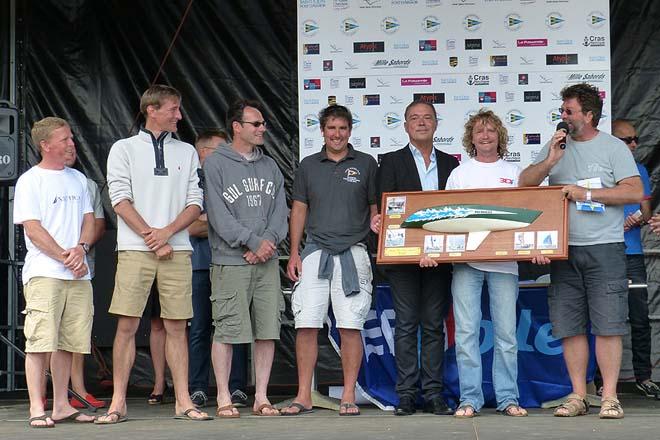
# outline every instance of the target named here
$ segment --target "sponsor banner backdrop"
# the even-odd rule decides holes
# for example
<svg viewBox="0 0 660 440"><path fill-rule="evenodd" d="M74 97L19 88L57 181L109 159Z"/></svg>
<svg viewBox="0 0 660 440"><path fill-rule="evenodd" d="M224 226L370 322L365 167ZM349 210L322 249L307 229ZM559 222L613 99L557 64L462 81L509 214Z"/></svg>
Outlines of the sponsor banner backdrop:
<svg viewBox="0 0 660 440"><path fill-rule="evenodd" d="M405 106L415 99L422 99L435 104L439 122L434 146L460 158L466 157L461 143L464 124L469 116L483 107L491 109L502 118L509 132L509 160L525 167L533 160L560 120L558 109L561 105L560 90L567 85L585 81L598 87L604 99L603 115L599 128L609 132L611 105L609 1L603 0L298 0L298 66L300 137L300 159L319 151L323 143L317 115L322 108L333 103L345 105L352 111L354 120L351 143L359 150L376 156L405 146L408 139L403 127Z"/></svg>

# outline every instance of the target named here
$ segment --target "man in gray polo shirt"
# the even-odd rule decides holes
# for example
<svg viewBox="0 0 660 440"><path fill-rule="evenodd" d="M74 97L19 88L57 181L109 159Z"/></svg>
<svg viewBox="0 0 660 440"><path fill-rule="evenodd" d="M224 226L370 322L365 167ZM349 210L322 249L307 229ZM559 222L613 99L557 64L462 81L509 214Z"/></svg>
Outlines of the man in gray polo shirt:
<svg viewBox="0 0 660 440"><path fill-rule="evenodd" d="M586 399L586 374L588 358L587 323L591 323L591 331L596 337L596 356L604 379L600 418L623 418L623 411L617 398L616 390L622 353L622 335L627 334L627 282L624 238L623 234L624 204L639 203L643 196L642 184L632 155L624 143L610 135L596 129L602 113L602 103L597 89L587 84L576 84L562 90L563 105L561 109L562 120L569 125L568 135L562 130L557 131L537 156L537 160L520 174L519 186L539 185L548 175L550 185L565 185L563 191L569 200L569 259L565 261L553 261L551 268L552 284L547 295L554 337L562 340L563 351L573 390L565 402L555 410L555 416L566 417L586 414L589 408ZM537 257L534 262L548 262L546 257Z"/></svg>
<svg viewBox="0 0 660 440"><path fill-rule="evenodd" d="M292 197L293 201L290 219L290 235L291 249L287 272L290 279L297 282L291 299L297 332L296 348L299 384L298 394L290 406L282 410L283 415L295 416L312 410L311 381L317 357L317 335L325 320L330 300L340 334L344 387L340 407L340 416L354 416L360 414L355 402L355 386L362 359L361 331L371 304L372 276L370 261L364 242L369 231L371 217L376 216L376 162L371 156L354 150L348 142L352 127L352 115L345 106L333 105L322 110L319 116L321 129L325 144L322 151L304 159L296 173ZM307 239L301 256L299 251L305 223L307 226Z"/></svg>

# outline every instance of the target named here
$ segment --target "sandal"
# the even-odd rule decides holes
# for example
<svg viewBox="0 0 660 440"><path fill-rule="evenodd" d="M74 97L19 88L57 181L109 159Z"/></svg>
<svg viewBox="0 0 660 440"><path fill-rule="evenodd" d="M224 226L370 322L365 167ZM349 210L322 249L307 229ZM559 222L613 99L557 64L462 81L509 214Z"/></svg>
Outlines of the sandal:
<svg viewBox="0 0 660 440"><path fill-rule="evenodd" d="M455 419L456 418L472 418L476 416L477 415L477 411L475 409L472 405L466 404L468 405L459 406L456 410L454 414ZM462 411L462 415L458 413Z"/></svg>
<svg viewBox="0 0 660 440"><path fill-rule="evenodd" d="M604 419L620 419L624 418L624 413L620 403L618 399L614 397L609 397L601 400L601 408L599 414L599 418Z"/></svg>
<svg viewBox="0 0 660 440"><path fill-rule="evenodd" d="M218 407L216 411L216 417L221 418L240 418L240 413L232 404L230 404L220 407ZM222 414L222 413L227 411L231 411L231 414Z"/></svg>
<svg viewBox="0 0 660 440"><path fill-rule="evenodd" d="M557 417L573 417L577 416L586 415L589 411L589 404L587 400L575 393L572 393L567 396L566 401L559 405L555 410L553 414ZM560 411L565 409L565 412Z"/></svg>
<svg viewBox="0 0 660 440"><path fill-rule="evenodd" d="M517 404L510 404L503 410L500 413L505 416L516 417L527 417L528 413L524 408Z"/></svg>

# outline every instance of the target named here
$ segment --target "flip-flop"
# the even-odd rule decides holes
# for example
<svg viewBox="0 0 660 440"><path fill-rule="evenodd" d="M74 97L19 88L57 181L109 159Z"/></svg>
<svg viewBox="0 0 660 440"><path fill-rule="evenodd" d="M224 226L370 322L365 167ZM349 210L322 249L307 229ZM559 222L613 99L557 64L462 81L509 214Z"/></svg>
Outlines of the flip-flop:
<svg viewBox="0 0 660 440"><path fill-rule="evenodd" d="M62 419L52 419L55 424L74 423L93 423L95 419L87 420L78 420L78 417L85 414L78 411L77 411Z"/></svg>
<svg viewBox="0 0 660 440"><path fill-rule="evenodd" d="M282 416L297 416L307 414L314 412L314 411L313 407L307 408L303 405L297 402L293 402L288 406L285 408L296 408L300 411L294 413L290 412L280 412Z"/></svg>
<svg viewBox="0 0 660 440"><path fill-rule="evenodd" d="M226 405L221 407L218 407L216 411L216 417L221 418L240 418L240 412L233 413L233 409L236 407L232 404L231 404ZM230 415L220 414L220 412L225 411L230 411L228 410L232 410L232 412Z"/></svg>
<svg viewBox="0 0 660 440"><path fill-rule="evenodd" d="M267 403L262 403L257 409L252 411L252 415L266 417L270 417L279 416L281 415L279 411L271 404ZM277 411L274 413L267 413L269 414L263 413L264 408L265 409L271 409Z"/></svg>
<svg viewBox="0 0 660 440"><path fill-rule="evenodd" d="M344 402L340 404L340 409L339 416L359 416L360 412L359 408L356 404L348 402ZM355 408L359 410L356 412L348 412L349 409L352 409ZM345 411L342 413L341 411L342 407Z"/></svg>
<svg viewBox="0 0 660 440"><path fill-rule="evenodd" d="M47 419L49 418L46 414L42 414L44 415L32 417L28 419L28 426L32 428L38 429L43 428L53 428L56 426L53 424L49 425ZM44 421L47 423L43 425L40 424L38 425L33 425L32 422L35 421Z"/></svg>
<svg viewBox="0 0 660 440"><path fill-rule="evenodd" d="M115 424L124 422L128 420L127 416L122 414L118 411L111 411L113 412L108 412L99 416L95 418L93 423L101 425L108 424ZM100 420L101 417L108 417L109 419L105 421ZM112 416L116 416L117 418L113 420Z"/></svg>
<svg viewBox="0 0 660 440"><path fill-rule="evenodd" d="M194 412L196 413L201 414L203 412L196 408L189 408L182 413L180 414L176 414L173 418L178 420L197 421L202 421L213 420L213 416L208 416L200 417L196 418L189 415Z"/></svg>
<svg viewBox="0 0 660 440"><path fill-rule="evenodd" d="M500 414L511 417L527 417L528 415L527 411L519 405L517 404L509 404L504 410L500 411ZM517 413L513 412L515 411L519 411Z"/></svg>
<svg viewBox="0 0 660 440"><path fill-rule="evenodd" d="M455 412L454 415L455 418L463 419L472 418L478 416L478 413L472 405L466 404L468 405L463 405L458 407ZM464 414L458 414L459 410L464 412ZM468 413L468 407L471 411L471 413Z"/></svg>

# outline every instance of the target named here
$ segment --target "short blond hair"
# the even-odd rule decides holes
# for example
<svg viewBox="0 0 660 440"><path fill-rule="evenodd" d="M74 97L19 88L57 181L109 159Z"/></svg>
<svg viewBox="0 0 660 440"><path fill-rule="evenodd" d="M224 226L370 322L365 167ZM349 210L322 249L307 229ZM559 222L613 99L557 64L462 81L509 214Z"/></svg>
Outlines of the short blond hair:
<svg viewBox="0 0 660 440"><path fill-rule="evenodd" d="M498 147L497 152L499 157L503 158L508 151L508 133L501 120L493 111L484 109L483 108L478 112L471 116L466 124L462 142L463 147L471 158L476 157L477 153L476 147L472 142L472 136L473 130L477 123L492 124L498 132Z"/></svg>
<svg viewBox="0 0 660 440"><path fill-rule="evenodd" d="M34 123L31 131L31 135L33 144L40 147L41 142L48 140L52 133L54 131L62 127L70 127L67 121L58 117L46 117Z"/></svg>
<svg viewBox="0 0 660 440"><path fill-rule="evenodd" d="M177 89L165 85L157 84L148 88L143 94L140 101L140 111L146 119L147 115L147 109L150 105L159 108L163 104L165 99L172 99L181 100L181 94Z"/></svg>

